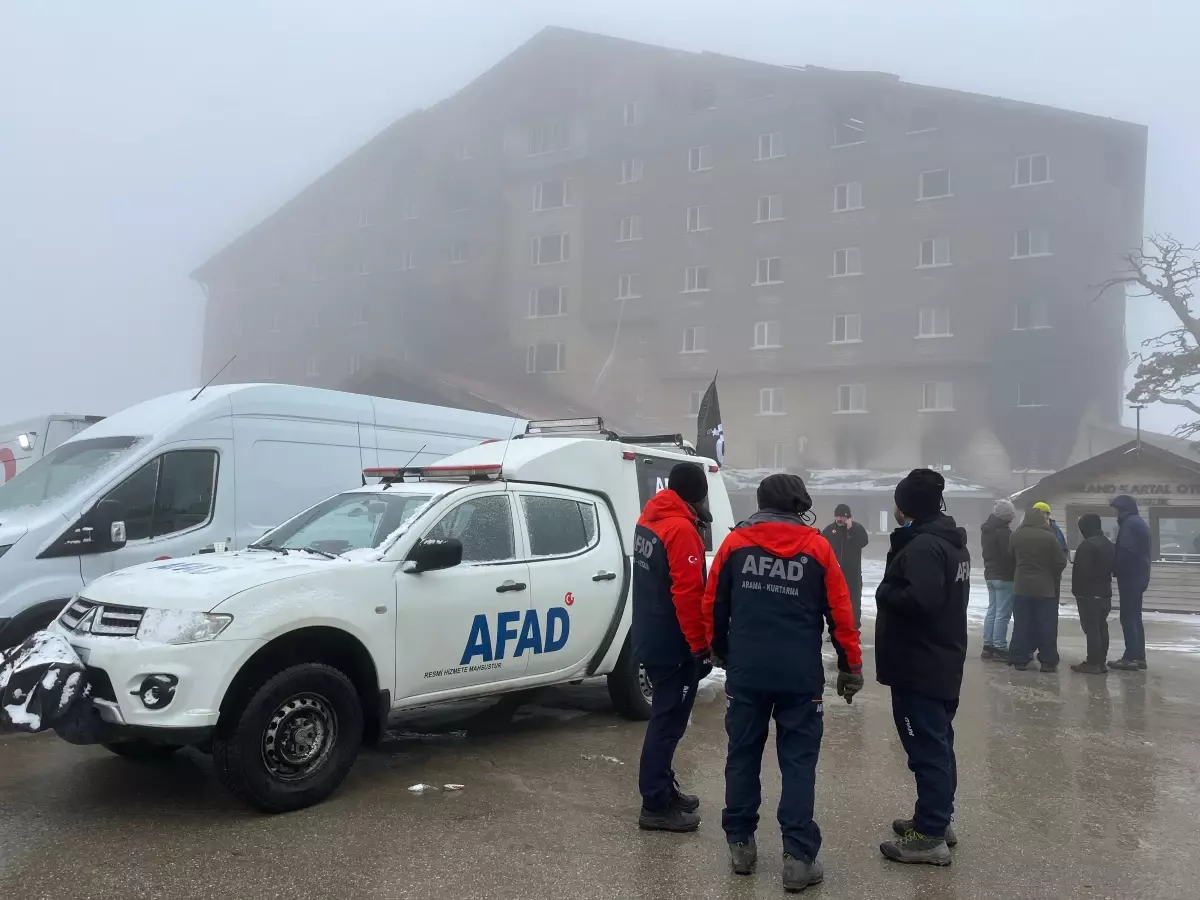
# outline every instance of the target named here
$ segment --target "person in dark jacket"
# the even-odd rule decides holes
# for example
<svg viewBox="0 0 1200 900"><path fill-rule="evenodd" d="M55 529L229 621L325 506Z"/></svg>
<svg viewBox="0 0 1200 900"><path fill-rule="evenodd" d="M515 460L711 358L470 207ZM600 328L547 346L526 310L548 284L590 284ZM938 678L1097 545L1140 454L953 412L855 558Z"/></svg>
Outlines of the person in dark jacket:
<svg viewBox="0 0 1200 900"><path fill-rule="evenodd" d="M1111 610L1114 546L1103 532L1101 518L1094 514L1085 514L1077 521L1082 540L1076 551L1072 571L1071 587L1078 605L1080 621L1087 643L1087 656L1085 662L1070 666L1073 671L1083 674L1107 674L1106 662L1109 645L1109 634L1107 618Z"/></svg>
<svg viewBox="0 0 1200 900"><path fill-rule="evenodd" d="M842 503L835 506L834 521L821 532L833 549L846 581L850 594L856 628L861 628L862 570L862 551L869 542L868 531L860 524L853 521L851 510L847 504Z"/></svg>
<svg viewBox="0 0 1200 900"><path fill-rule="evenodd" d="M891 688L893 717L916 781L917 799L913 818L894 821L893 828L901 839L880 844L885 857L899 862L950 865L950 847L957 842L951 826L957 782L953 721L957 711L967 645L967 612L971 563L965 531L943 512L944 477L931 469L914 469L895 489L895 517L900 527L893 531L883 579L877 590L876 663L878 681Z"/></svg>
<svg viewBox="0 0 1200 900"><path fill-rule="evenodd" d="M1120 617L1125 647L1121 658L1108 664L1110 668L1127 671L1147 669L1145 635L1142 615L1143 597L1149 585L1151 565L1151 544L1149 528L1141 516L1135 499L1128 495L1118 495L1109 503L1117 512L1119 526L1114 555L1114 574L1117 580L1120 608Z"/></svg>
<svg viewBox="0 0 1200 900"><path fill-rule="evenodd" d="M1008 646L1008 628L1012 613L1013 593L1013 571L1009 548L1012 521L1016 518L1016 509L1010 500L1003 498L996 500L991 514L981 527L981 542L984 567L984 574L989 596L988 610L984 622L982 659L1005 659Z"/></svg>
<svg viewBox="0 0 1200 900"><path fill-rule="evenodd" d="M794 892L821 881L824 873L817 859L822 835L813 818L817 761L823 730L823 693L825 682L821 643L828 622L838 663L837 693L850 702L863 685L859 639L845 578L829 542L805 521L812 502L801 478L784 473L768 476L758 487L759 511L728 534L715 556L705 598L705 610L713 619L713 653L726 667L728 753L726 767L726 804L722 821L736 874L750 874L758 857L754 837L759 818L761 765L770 722L774 717L782 788L778 814L784 845L783 887Z"/></svg>
<svg viewBox="0 0 1200 900"><path fill-rule="evenodd" d="M641 752L639 780L642 802L638 825L644 830L695 831L700 822L698 797L681 792L672 767L674 752L686 730L699 681L711 670L710 633L702 614L706 560L697 507L708 495L707 475L700 465L681 462L670 470L667 487L648 501L634 531L632 641L634 656L642 665L653 687L652 710Z"/></svg>
<svg viewBox="0 0 1200 900"><path fill-rule="evenodd" d="M1058 598L1066 557L1044 511L1036 507L1026 511L1022 524L1013 534L1009 543L1014 571L1014 626L1007 659L1017 670L1026 670L1036 650L1042 672L1051 673L1057 671L1059 656L1057 645L1058 627Z"/></svg>

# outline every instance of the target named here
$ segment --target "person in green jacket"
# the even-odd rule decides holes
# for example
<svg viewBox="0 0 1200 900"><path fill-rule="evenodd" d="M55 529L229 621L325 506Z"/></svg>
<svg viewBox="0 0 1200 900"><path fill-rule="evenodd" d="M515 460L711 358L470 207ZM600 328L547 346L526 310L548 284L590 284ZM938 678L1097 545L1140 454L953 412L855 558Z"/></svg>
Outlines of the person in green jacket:
<svg viewBox="0 0 1200 900"><path fill-rule="evenodd" d="M1014 574L1013 632L1008 654L1009 664L1020 670L1026 670L1036 650L1042 672L1056 672L1059 661L1058 642L1058 597L1062 574L1068 560L1043 510L1035 507L1027 510L1021 525L1010 538L1009 548Z"/></svg>

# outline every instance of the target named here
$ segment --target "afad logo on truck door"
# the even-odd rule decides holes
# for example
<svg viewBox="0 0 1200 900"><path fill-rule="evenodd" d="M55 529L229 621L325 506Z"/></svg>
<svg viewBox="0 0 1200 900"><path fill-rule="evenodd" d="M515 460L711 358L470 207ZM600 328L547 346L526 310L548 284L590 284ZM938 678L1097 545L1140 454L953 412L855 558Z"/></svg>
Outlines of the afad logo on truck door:
<svg viewBox="0 0 1200 900"><path fill-rule="evenodd" d="M564 648L569 638L570 623L568 610L564 607L553 607L546 612L544 630L537 608L524 611L503 611L495 614L494 630L488 614L475 615L459 665L448 669L428 671L423 674L426 679L492 669L500 669L511 644L516 644L512 647L511 658L521 658L528 650L535 654L556 652Z"/></svg>

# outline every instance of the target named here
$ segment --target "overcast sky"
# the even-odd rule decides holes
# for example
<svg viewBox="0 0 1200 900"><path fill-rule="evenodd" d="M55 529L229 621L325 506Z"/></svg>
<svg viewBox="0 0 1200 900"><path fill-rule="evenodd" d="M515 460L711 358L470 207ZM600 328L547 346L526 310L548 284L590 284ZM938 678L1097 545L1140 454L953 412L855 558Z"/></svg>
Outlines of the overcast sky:
<svg viewBox="0 0 1200 900"><path fill-rule="evenodd" d="M548 24L562 25L696 51L709 50L770 62L889 71L909 81L998 95L1136 121L1151 128L1145 227L1200 242L1200 127L1195 112L1200 80L1200 4L1187 0L608 0L440 0L433 2L346 0L102 0L0 0L0 340L5 374L0 391L0 423L47 412L111 413L138 400L198 383L203 299L188 272L393 120L452 92ZM1149 300L1130 307L1130 343L1172 324ZM1170 409L1147 412L1144 422L1161 430L1177 422Z"/></svg>

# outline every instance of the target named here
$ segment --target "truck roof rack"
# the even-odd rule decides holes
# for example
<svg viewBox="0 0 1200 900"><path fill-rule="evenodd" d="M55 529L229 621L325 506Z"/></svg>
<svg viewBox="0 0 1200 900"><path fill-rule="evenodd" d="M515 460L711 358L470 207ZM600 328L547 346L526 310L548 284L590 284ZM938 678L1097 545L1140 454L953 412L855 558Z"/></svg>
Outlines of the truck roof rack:
<svg viewBox="0 0 1200 900"><path fill-rule="evenodd" d="M673 447L691 455L696 455L694 447L679 433L639 435L621 435L605 427L603 419L597 416L544 420L533 420L528 423L524 434L516 437L585 435L601 437L606 440L637 445Z"/></svg>

